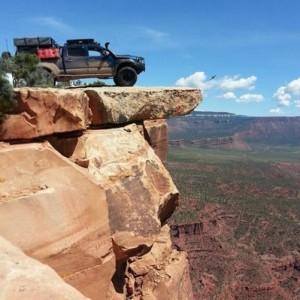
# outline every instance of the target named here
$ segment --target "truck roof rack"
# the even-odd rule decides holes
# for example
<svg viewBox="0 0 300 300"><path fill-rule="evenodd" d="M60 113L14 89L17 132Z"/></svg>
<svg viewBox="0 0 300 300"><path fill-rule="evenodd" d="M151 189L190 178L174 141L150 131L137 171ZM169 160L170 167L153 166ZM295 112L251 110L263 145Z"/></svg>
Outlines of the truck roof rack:
<svg viewBox="0 0 300 300"><path fill-rule="evenodd" d="M94 39L70 39L66 41L66 44L70 45L81 44L91 44L95 43Z"/></svg>
<svg viewBox="0 0 300 300"><path fill-rule="evenodd" d="M22 38L14 38L13 40L14 44L17 48L20 47L58 47L58 45L54 39L50 37L26 37Z"/></svg>

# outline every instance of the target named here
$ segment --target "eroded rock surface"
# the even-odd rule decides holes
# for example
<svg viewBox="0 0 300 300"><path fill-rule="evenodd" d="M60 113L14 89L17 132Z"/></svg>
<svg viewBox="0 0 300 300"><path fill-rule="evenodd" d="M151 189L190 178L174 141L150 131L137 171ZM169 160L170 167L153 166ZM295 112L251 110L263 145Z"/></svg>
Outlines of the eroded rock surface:
<svg viewBox="0 0 300 300"><path fill-rule="evenodd" d="M67 132L81 130L85 130L89 124L91 115L88 104L88 97L82 91L76 90L50 89L32 88L21 88L16 90L18 101L18 105L12 114L5 115L3 123L0 127L0 140L23 139L30 139L55 133Z"/></svg>
<svg viewBox="0 0 300 300"><path fill-rule="evenodd" d="M25 88L17 90L19 97L19 104L13 114L5 115L0 128L0 140L8 142L0 144L0 234L20 248L29 256L52 267L62 279L80 291L83 295L95 300L108 299L145 299L184 300L193 298L186 255L172 248L168 226L164 225L178 204L179 193L163 163L166 159L168 128L164 118L187 114L202 101L200 90L179 88L138 88L103 87L62 90ZM47 291L42 299L61 299L52 296L50 289L48 298ZM36 283L34 279L29 285ZM35 143L30 143L35 138Z"/></svg>
<svg viewBox="0 0 300 300"><path fill-rule="evenodd" d="M105 189L109 208L110 222L112 233L125 231L134 233L136 237L148 237L152 235L156 235L160 230L161 224L174 210L178 204L178 192L168 172L140 132L139 127L134 124L119 128L89 131L80 137L76 138L76 142L70 142L73 146L73 154L69 148L69 151L62 151L70 154L70 159L82 166L87 167L89 173L99 185ZM63 143L52 143L60 151L59 146Z"/></svg>
<svg viewBox="0 0 300 300"><path fill-rule="evenodd" d="M202 100L200 91L196 89L184 88L149 88L127 87L101 87L97 88L67 89L68 90L59 89L23 88L15 89L18 96L18 105L13 113L5 115L3 123L0 127L0 140L30 139L55 133L78 131L83 131L88 128L90 123L95 126L101 126L109 124L127 124L125 123L147 120L164 119L171 116L185 115L192 111Z"/></svg>
<svg viewBox="0 0 300 300"><path fill-rule="evenodd" d="M168 148L168 125L166 121L167 120L161 119L159 120L145 120L143 123L145 130L145 137L146 139L154 150L156 154L161 160L165 164L167 160Z"/></svg>
<svg viewBox="0 0 300 300"><path fill-rule="evenodd" d="M0 234L20 248L28 255L52 267L66 281L91 298L108 299L108 295L112 293L111 281L115 268L115 258L113 253L109 227L107 205L104 190L91 181L82 170L47 145L35 144L25 144L5 147L0 150Z"/></svg>
<svg viewBox="0 0 300 300"><path fill-rule="evenodd" d="M198 89L184 88L153 88L123 87L108 88L89 88L85 89L85 93L89 96L91 109L93 114L92 121L92 125L115 124L122 124L135 121L160 119L164 119L173 116L185 115L191 112L202 100L201 94Z"/></svg>
<svg viewBox="0 0 300 300"><path fill-rule="evenodd" d="M159 299L170 300L174 299L189 300L194 300L190 278L188 261L185 253L172 250L172 245L170 238L170 234L168 225L163 226L160 234L154 243L150 251L142 257L133 257L131 258L127 267L126 278L126 285L132 300L133 299Z"/></svg>
<svg viewBox="0 0 300 300"><path fill-rule="evenodd" d="M0 299L11 300L17 300L21 299L32 300L53 300L89 300L74 288L64 282L60 276L52 269L48 266L28 257L19 249L0 236Z"/></svg>

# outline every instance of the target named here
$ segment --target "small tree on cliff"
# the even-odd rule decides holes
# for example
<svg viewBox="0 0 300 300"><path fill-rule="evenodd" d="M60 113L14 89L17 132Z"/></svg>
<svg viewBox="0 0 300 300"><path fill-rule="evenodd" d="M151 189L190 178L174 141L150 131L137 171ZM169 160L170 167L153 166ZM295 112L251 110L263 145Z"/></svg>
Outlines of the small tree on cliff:
<svg viewBox="0 0 300 300"><path fill-rule="evenodd" d="M2 118L1 116L5 113L9 112L13 107L15 103L15 94L13 90L13 88L9 81L7 77L7 73L9 72L11 66L11 62L5 59L1 58L0 59L0 122Z"/></svg>
<svg viewBox="0 0 300 300"><path fill-rule="evenodd" d="M28 54L20 53L13 57L1 57L2 62L0 67L4 72L8 73L12 73L13 79L13 86L16 87L28 86L29 87L38 87L36 86L46 87L53 86L54 80L53 76L45 70L38 67L38 63L39 61L38 57L34 54Z"/></svg>
<svg viewBox="0 0 300 300"><path fill-rule="evenodd" d="M12 60L13 60L11 73L13 74L14 86L17 87L25 86L34 87L40 86L41 87L46 87L53 86L54 80L53 76L49 73L43 69L37 67L39 61L38 57L34 54L21 54L16 55Z"/></svg>
<svg viewBox="0 0 300 300"><path fill-rule="evenodd" d="M0 59L0 115L9 112L13 107L15 103L15 95L13 87L18 87L27 86L33 87L35 86L46 87L53 86L54 80L53 76L44 70L37 67L39 61L38 57L34 54L17 54L14 58L9 55L3 55ZM13 78L13 86L10 83L7 77L7 73L11 73Z"/></svg>

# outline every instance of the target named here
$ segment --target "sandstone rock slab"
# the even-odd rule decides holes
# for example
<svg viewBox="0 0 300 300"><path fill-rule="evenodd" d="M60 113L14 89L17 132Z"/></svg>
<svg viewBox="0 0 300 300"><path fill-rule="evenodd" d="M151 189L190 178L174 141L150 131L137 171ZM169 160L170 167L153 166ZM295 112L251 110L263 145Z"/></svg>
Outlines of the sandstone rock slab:
<svg viewBox="0 0 300 300"><path fill-rule="evenodd" d="M89 300L85 297L75 289L63 281L55 271L48 266L26 256L22 251L0 236L0 299L11 300L17 300L21 299L32 300L53 300Z"/></svg>
<svg viewBox="0 0 300 300"><path fill-rule="evenodd" d="M85 295L95 299L110 299L114 291L112 287L111 279L115 270L115 257L113 253L108 217L108 210L106 200L105 191L93 182L83 170L61 155L48 145L34 144L25 144L5 147L0 148L0 234L20 248L28 255L50 266L66 281L75 287Z"/></svg>
<svg viewBox="0 0 300 300"><path fill-rule="evenodd" d="M131 244L129 253L134 253L133 249L141 250L140 240L147 239L141 244L146 248L153 242L160 231L161 225L172 213L178 204L178 192L169 173L151 147L145 140L137 125L132 124L120 128L97 130L90 130L74 141L69 141L70 146L66 148L63 143L52 143L58 150L62 147L64 154L68 153L70 158L81 166L85 166L96 182L105 189L108 203L110 224L114 240L121 249L128 249L127 245L118 243L118 241L127 241L123 236L127 234L127 239L135 242L135 247Z"/></svg>
<svg viewBox="0 0 300 300"><path fill-rule="evenodd" d="M90 100L90 107L92 111L92 125L117 124L124 124L135 121L159 119L165 119L171 116L181 116L190 113L202 100L201 92L197 89L186 88L168 87L147 88L145 87L103 87L99 88L88 88L84 89Z"/></svg>
<svg viewBox="0 0 300 300"><path fill-rule="evenodd" d="M30 139L55 133L67 132L81 130L85 130L89 124L91 115L88 104L88 98L84 92L77 90L52 89L32 88L20 88L15 90L17 94L18 102L16 109L12 114L4 115L4 120L0 127L0 140L25 139Z"/></svg>
<svg viewBox="0 0 300 300"><path fill-rule="evenodd" d="M164 164L167 160L168 148L168 125L165 119L159 119L157 120L144 120L143 124L145 131L145 137L146 139L154 150L156 154L161 160Z"/></svg>
<svg viewBox="0 0 300 300"><path fill-rule="evenodd" d="M186 253L172 249L172 244L170 238L170 231L168 225L164 225L162 228L160 233L149 252L142 257L136 257L132 258L127 268L126 276L127 278L126 285L132 299L140 299L141 295L144 299L185 300L190 300L194 299L193 295L192 286L190 281L189 266Z"/></svg>

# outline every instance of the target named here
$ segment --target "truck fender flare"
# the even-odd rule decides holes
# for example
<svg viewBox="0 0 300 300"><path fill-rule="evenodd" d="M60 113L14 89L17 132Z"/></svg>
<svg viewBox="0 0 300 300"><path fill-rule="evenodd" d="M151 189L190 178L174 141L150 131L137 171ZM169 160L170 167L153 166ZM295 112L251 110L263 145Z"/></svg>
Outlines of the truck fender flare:
<svg viewBox="0 0 300 300"><path fill-rule="evenodd" d="M115 69L115 74L116 76L118 72L121 68L126 67L130 67L134 69L135 69L135 65L134 64L127 61L122 61L118 63Z"/></svg>
<svg viewBox="0 0 300 300"><path fill-rule="evenodd" d="M53 63L48 63L40 62L42 63L38 63L37 67L43 68L47 70L52 73L55 77L58 76L58 75L60 71L58 67Z"/></svg>

